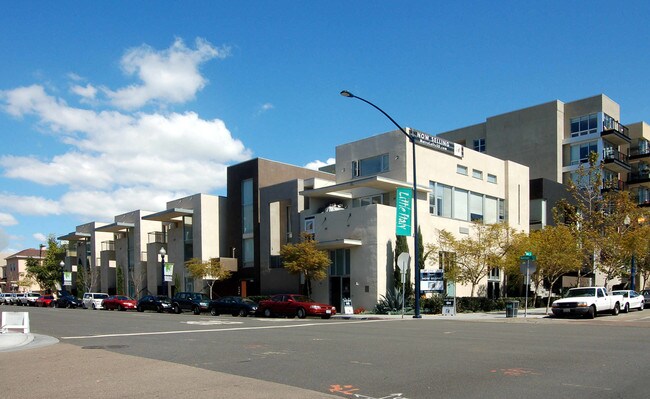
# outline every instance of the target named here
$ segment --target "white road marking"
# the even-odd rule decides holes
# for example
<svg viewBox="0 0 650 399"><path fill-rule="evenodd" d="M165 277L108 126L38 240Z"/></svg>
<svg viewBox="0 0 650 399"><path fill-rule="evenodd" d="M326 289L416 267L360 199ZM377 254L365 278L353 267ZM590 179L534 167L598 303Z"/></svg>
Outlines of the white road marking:
<svg viewBox="0 0 650 399"><path fill-rule="evenodd" d="M188 321L182 322L180 323L191 325L226 325L243 324L243 322L230 321L208 320L203 320L199 321Z"/></svg>
<svg viewBox="0 0 650 399"><path fill-rule="evenodd" d="M167 331L131 333L101 334L96 335L60 337L60 339L66 340L79 339L105 338L116 337L142 336L159 335L186 334L213 332L226 332L235 331L256 330L275 329L301 327L312 326L325 326L345 324L354 324L391 321L390 319L384 319L380 320L347 321L340 322L322 323L293 324L289 325L280 325L253 327L239 327L216 329L185 330Z"/></svg>

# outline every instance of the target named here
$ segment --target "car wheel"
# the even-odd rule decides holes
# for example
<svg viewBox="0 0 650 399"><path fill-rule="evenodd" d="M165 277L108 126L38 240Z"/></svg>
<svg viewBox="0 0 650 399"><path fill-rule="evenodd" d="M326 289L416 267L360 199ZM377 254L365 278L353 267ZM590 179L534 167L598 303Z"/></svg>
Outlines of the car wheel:
<svg viewBox="0 0 650 399"><path fill-rule="evenodd" d="M218 313L216 308L212 307L210 310L210 314L213 316L219 316L219 313Z"/></svg>
<svg viewBox="0 0 650 399"><path fill-rule="evenodd" d="M199 307L197 306L196 305L193 309L193 314L196 315L200 315L201 312Z"/></svg>
<svg viewBox="0 0 650 399"><path fill-rule="evenodd" d="M96 310L96 306L93 302L92 307L93 308L91 309Z"/></svg>
<svg viewBox="0 0 650 399"><path fill-rule="evenodd" d="M617 316L620 312L620 306L617 302L613 310L612 311L612 315Z"/></svg>
<svg viewBox="0 0 650 399"><path fill-rule="evenodd" d="M162 305L158 305L157 307L157 311L158 313L162 313L163 312L163 308Z"/></svg>
<svg viewBox="0 0 650 399"><path fill-rule="evenodd" d="M306 317L306 313L304 309L302 308L298 308L296 312L296 316L301 319L307 318Z"/></svg>
<svg viewBox="0 0 650 399"><path fill-rule="evenodd" d="M589 310L586 315L586 318L590 319L594 319L596 313L595 308L594 306L590 306Z"/></svg>
<svg viewBox="0 0 650 399"><path fill-rule="evenodd" d="M246 317L247 315L247 311L243 308L239 310L238 315L240 317Z"/></svg>
<svg viewBox="0 0 650 399"><path fill-rule="evenodd" d="M629 311L629 303L626 303L623 309L622 310L623 313L628 313Z"/></svg>
<svg viewBox="0 0 650 399"><path fill-rule="evenodd" d="M273 314L272 313L270 309L268 308L263 310L265 311L263 312L264 316L268 318L272 317Z"/></svg>
<svg viewBox="0 0 650 399"><path fill-rule="evenodd" d="M173 305L173 310L176 314L180 314L181 312L181 310L178 304L174 304L176 305Z"/></svg>
<svg viewBox="0 0 650 399"><path fill-rule="evenodd" d="M138 305L136 309L137 309L137 312L142 312L144 311L140 305Z"/></svg>
<svg viewBox="0 0 650 399"><path fill-rule="evenodd" d="M122 305L118 305L118 311L125 311L125 309Z"/></svg>
<svg viewBox="0 0 650 399"><path fill-rule="evenodd" d="M644 303L642 302L639 308L639 311L643 311L644 309Z"/></svg>
<svg viewBox="0 0 650 399"><path fill-rule="evenodd" d="M52 308L56 308L57 306L56 307L56 302L54 301L53 300L50 304L50 305Z"/></svg>
<svg viewBox="0 0 650 399"><path fill-rule="evenodd" d="M324 319L330 319L331 317L331 315L322 315L321 318Z"/></svg>

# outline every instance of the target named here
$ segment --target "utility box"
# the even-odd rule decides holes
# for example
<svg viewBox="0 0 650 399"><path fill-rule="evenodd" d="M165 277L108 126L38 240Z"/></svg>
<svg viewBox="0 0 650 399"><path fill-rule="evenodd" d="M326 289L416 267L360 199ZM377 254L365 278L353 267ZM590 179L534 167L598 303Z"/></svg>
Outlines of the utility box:
<svg viewBox="0 0 650 399"><path fill-rule="evenodd" d="M517 317L519 302L517 301L510 301L506 302L506 317L509 318L513 317Z"/></svg>

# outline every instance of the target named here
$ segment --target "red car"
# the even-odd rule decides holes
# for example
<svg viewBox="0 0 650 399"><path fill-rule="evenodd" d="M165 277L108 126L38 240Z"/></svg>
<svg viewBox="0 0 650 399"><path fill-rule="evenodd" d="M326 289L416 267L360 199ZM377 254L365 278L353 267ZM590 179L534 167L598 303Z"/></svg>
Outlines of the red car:
<svg viewBox="0 0 650 399"><path fill-rule="evenodd" d="M133 309L134 311L137 307L137 301L126 296L120 295L114 295L107 298L103 299L102 304L103 309L108 310L116 310L124 311L128 309Z"/></svg>
<svg viewBox="0 0 650 399"><path fill-rule="evenodd" d="M307 296L294 294L279 294L271 297L270 299L259 302L259 312L266 317L271 317L277 315L283 315L289 317L295 317L304 318L307 316L319 316L324 319L329 319L331 316L336 314L336 307L329 305L315 302Z"/></svg>
<svg viewBox="0 0 650 399"><path fill-rule="evenodd" d="M53 295L42 295L37 298L35 302L35 306L40 307L47 307L51 306L54 299Z"/></svg>

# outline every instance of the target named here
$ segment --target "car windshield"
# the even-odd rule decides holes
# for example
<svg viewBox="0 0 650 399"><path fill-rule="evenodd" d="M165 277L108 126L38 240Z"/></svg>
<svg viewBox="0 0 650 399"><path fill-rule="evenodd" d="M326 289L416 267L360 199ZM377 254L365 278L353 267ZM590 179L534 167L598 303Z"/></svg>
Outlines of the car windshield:
<svg viewBox="0 0 650 399"><path fill-rule="evenodd" d="M161 302L170 302L170 299L168 297L164 296L156 296L155 299Z"/></svg>
<svg viewBox="0 0 650 399"><path fill-rule="evenodd" d="M131 299L126 296L116 296L116 299L121 300L128 300Z"/></svg>
<svg viewBox="0 0 650 399"><path fill-rule="evenodd" d="M210 299L206 294L198 293L192 295L192 299L199 300L210 300Z"/></svg>
<svg viewBox="0 0 650 399"><path fill-rule="evenodd" d="M255 302L250 299L246 298L242 298L241 301L243 303L250 304L254 304Z"/></svg>
<svg viewBox="0 0 650 399"><path fill-rule="evenodd" d="M621 295L626 298L629 296L629 292L627 291L614 291L610 294L615 295Z"/></svg>
<svg viewBox="0 0 650 399"><path fill-rule="evenodd" d="M567 294L566 298L577 297L588 297L595 296L595 289L593 288L582 288L580 289L570 289Z"/></svg>

